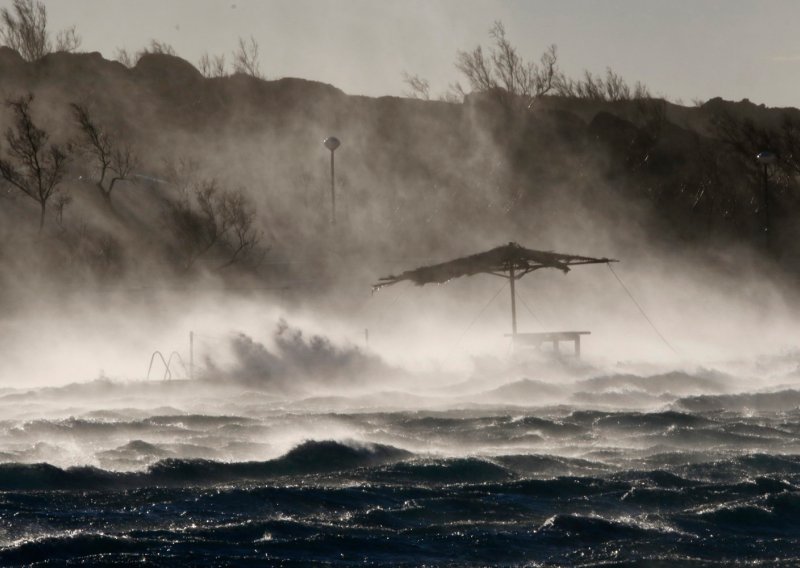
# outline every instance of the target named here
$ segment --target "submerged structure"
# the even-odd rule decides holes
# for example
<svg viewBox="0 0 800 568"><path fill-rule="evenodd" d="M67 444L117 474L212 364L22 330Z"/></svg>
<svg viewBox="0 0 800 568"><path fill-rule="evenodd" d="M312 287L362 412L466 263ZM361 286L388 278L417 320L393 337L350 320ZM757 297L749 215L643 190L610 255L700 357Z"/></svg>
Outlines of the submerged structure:
<svg viewBox="0 0 800 568"><path fill-rule="evenodd" d="M406 271L396 276L392 275L380 278L378 283L373 286L374 290L404 281L409 281L420 286L427 284L442 284L454 278L477 275L483 273L508 279L510 284L512 341L517 345L526 345L538 348L545 343L552 343L555 352L559 352L559 342L564 341L573 341L575 356L580 356L580 337L591 332L585 331L570 331L535 333L518 333L517 328L515 281L534 271L543 268L554 268L566 273L574 266L592 264L606 264L619 261L608 258L598 258L530 249L513 242L506 244L484 252L462 257L442 263L418 268Z"/></svg>

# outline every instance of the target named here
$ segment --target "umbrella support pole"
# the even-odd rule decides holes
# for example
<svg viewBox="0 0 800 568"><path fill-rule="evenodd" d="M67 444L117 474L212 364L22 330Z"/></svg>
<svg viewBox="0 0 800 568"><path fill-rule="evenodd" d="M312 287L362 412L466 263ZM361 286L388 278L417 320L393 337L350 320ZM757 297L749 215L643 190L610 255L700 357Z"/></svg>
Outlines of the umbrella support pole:
<svg viewBox="0 0 800 568"><path fill-rule="evenodd" d="M509 269L511 304L512 332L512 337L516 337L517 333L516 302L515 291L515 273L513 265Z"/></svg>

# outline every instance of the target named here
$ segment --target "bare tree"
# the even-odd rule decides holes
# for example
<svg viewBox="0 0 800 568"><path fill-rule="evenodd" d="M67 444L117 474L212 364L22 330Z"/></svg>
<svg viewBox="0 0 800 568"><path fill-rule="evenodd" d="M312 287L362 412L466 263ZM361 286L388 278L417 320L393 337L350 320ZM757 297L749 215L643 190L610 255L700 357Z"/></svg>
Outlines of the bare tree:
<svg viewBox="0 0 800 568"><path fill-rule="evenodd" d="M68 194L58 193L54 199L54 206L56 213L56 217L58 225L63 229L63 218L65 209L70 205L72 201L72 197Z"/></svg>
<svg viewBox="0 0 800 568"><path fill-rule="evenodd" d="M781 123L780 138L781 154L782 162L790 176L800 176L800 122L785 113Z"/></svg>
<svg viewBox="0 0 800 568"><path fill-rule="evenodd" d="M172 45L155 39L151 39L150 44L138 52L137 57L137 61L142 55L149 54L162 54L175 56L176 52Z"/></svg>
<svg viewBox="0 0 800 568"><path fill-rule="evenodd" d="M104 199L111 207L111 195L118 182L128 180L133 169L136 165L137 158L128 145L118 143L92 118L87 107L73 102L71 105L74 117L80 129L82 136L82 145L87 153L93 158L97 172L95 184Z"/></svg>
<svg viewBox="0 0 800 568"><path fill-rule="evenodd" d="M148 45L134 53L125 48L117 48L115 54L115 60L130 68L134 67L142 57L147 54L163 54L175 56L176 52L172 45L158 40L152 39Z"/></svg>
<svg viewBox="0 0 800 568"><path fill-rule="evenodd" d="M255 211L242 191L223 192L219 204L221 211L221 216L229 229L227 237L227 259L216 268L219 270L226 268L244 259L253 253L261 238L261 232L254 228Z"/></svg>
<svg viewBox="0 0 800 568"><path fill-rule="evenodd" d="M5 45L17 51L26 61L35 61L53 51L53 45L47 25L47 13L45 5L37 0L13 0L12 8L1 8L0 13L0 37ZM55 51L74 51L80 47L81 39L74 26L58 32L55 44Z"/></svg>
<svg viewBox="0 0 800 568"><path fill-rule="evenodd" d="M608 67L605 76L595 75L587 70L579 80L568 78L559 70L557 49L555 45L549 46L536 62L525 60L509 40L502 22L496 21L490 31L491 45L486 48L480 45L469 51L458 51L455 66L467 80L467 89L457 82L450 85L447 93L439 98L449 102L457 102L464 99L468 91L491 94L508 108L521 107L530 108L536 98L548 94L555 94L560 96L602 101L642 100L652 98L649 89L639 81L632 85ZM430 100L430 87L428 81L417 75L403 73L403 79L409 89L404 93L407 97Z"/></svg>
<svg viewBox="0 0 800 568"><path fill-rule="evenodd" d="M121 63L125 66L131 69L136 63L136 55L132 53L125 48L117 48L115 54L115 60Z"/></svg>
<svg viewBox="0 0 800 568"><path fill-rule="evenodd" d="M199 180L192 169L193 162L184 160L173 166L169 166L171 176L178 175L173 181L178 190L178 198L168 200L165 221L177 240L183 269L188 272L201 258L209 257L209 263L217 264L213 268L220 270L254 258L262 235L255 227L255 209L242 190L221 189L215 179Z"/></svg>
<svg viewBox="0 0 800 568"><path fill-rule="evenodd" d="M242 37L239 38L238 48L233 54L233 65L234 73L242 73L256 78L263 79L264 77L260 69L259 54L259 45L251 35L249 41L245 41Z"/></svg>
<svg viewBox="0 0 800 568"><path fill-rule="evenodd" d="M529 108L535 99L551 91L558 73L556 45L552 45L542 54L538 63L524 60L507 38L502 22L496 21L490 31L490 36L494 43L487 51L480 45L470 51L458 51L456 67L466 78L472 91L492 93L507 105L517 101ZM454 88L462 94L466 91L457 83Z"/></svg>
<svg viewBox="0 0 800 568"><path fill-rule="evenodd" d="M251 36L248 42L240 37L238 43L238 47L232 54L232 60L233 72L249 75L253 77L263 79L264 77L260 69L259 52L259 46L255 39ZM224 77L228 75L225 55L211 55L204 53L198 63L198 69L204 77L211 78L215 78Z"/></svg>
<svg viewBox="0 0 800 568"><path fill-rule="evenodd" d="M47 17L45 5L31 0L13 0L13 11L6 8L0 9L0 19L2 23L0 34L5 45L19 52L26 61L35 61L50 52L47 28Z"/></svg>
<svg viewBox="0 0 800 568"><path fill-rule="evenodd" d="M632 86L625 81L623 77L616 73L609 67L606 71L605 78L599 75L595 75L588 71L584 71L583 78L577 80L568 78L561 73L555 78L553 90L556 95L567 97L601 101L620 101L650 99L651 95L648 88L639 81Z"/></svg>
<svg viewBox="0 0 800 568"><path fill-rule="evenodd" d="M222 55L209 56L209 53L204 53L199 62L198 68L202 75L207 78L218 78L227 76L225 58L224 54Z"/></svg>
<svg viewBox="0 0 800 568"><path fill-rule="evenodd" d="M760 169L755 161L755 156L760 152L766 149L774 151L780 156L781 144L780 133L760 126L751 118L739 119L730 112L724 110L716 113L712 116L710 123L712 132L740 157L742 163L747 165L756 180L758 178Z"/></svg>
<svg viewBox="0 0 800 568"><path fill-rule="evenodd" d="M424 100L430 100L430 85L428 81L416 74L412 75L404 71L403 76L403 80L408 87L408 90L404 93L406 97Z"/></svg>
<svg viewBox="0 0 800 568"><path fill-rule="evenodd" d="M800 149L799 127L788 116L784 115L782 124L773 127L750 117L740 118L731 111L723 109L715 112L710 121L711 132L718 139L722 141L729 152L728 171L734 168L738 175L733 179L728 179L723 191L730 192L737 190L736 198L742 212L755 213L760 219L759 226L768 228L770 224L769 202L783 203L783 207L775 211L779 213L782 208L796 207L795 197L800 169L797 159L797 153ZM756 160L756 156L764 150L773 151L777 158L773 166L766 168ZM789 227L788 219L782 227ZM767 175L768 188L764 184Z"/></svg>
<svg viewBox="0 0 800 568"><path fill-rule="evenodd" d="M55 51L60 52L73 52L80 48L83 39L78 34L75 26L70 27L58 32L56 36Z"/></svg>
<svg viewBox="0 0 800 568"><path fill-rule="evenodd" d="M29 94L18 99L9 100L6 104L12 109L14 125L7 130L5 137L8 147L9 160L0 158L0 176L8 183L39 204L40 210L39 232L43 229L47 202L60 188L67 161L67 156L58 145L48 143L49 135L43 130L37 127L31 118L30 107L34 95Z"/></svg>
<svg viewBox="0 0 800 568"><path fill-rule="evenodd" d="M227 228L220 218L218 208L214 206L218 189L214 180L202 182L190 192L186 189L181 192L178 199L168 201L168 221L169 227L178 240L183 257L183 269L188 271L195 263L201 257L217 244L223 234L227 232Z"/></svg>

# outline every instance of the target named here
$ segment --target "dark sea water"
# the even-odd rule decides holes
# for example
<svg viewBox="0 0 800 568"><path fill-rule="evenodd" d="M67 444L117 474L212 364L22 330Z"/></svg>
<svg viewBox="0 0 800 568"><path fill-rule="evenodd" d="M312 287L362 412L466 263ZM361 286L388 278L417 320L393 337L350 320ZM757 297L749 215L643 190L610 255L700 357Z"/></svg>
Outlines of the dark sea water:
<svg viewBox="0 0 800 568"><path fill-rule="evenodd" d="M800 391L787 384L755 389L718 372L588 376L566 386L523 379L482 387L425 395L386 392L364 395L288 399L251 391L209 390L186 383L129 386L106 383L7 394L0 399L0 565L274 566L627 566L800 566Z"/></svg>

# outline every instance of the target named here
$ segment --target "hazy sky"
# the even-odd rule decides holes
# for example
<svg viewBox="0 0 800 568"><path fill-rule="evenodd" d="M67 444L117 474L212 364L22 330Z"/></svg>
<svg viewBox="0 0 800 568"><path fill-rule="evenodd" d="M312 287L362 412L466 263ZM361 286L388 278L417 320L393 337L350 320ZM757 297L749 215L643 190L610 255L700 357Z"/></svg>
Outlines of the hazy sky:
<svg viewBox="0 0 800 568"><path fill-rule="evenodd" d="M428 78L436 94L459 77L453 65L457 50L488 42L487 33L494 19L504 21L509 36L524 56L537 59L546 45L557 43L563 70L574 76L586 69L602 73L608 65L631 82L641 80L655 92L686 102L718 96L737 100L745 98L772 106L800 106L800 0L414 0L48 0L47 4L53 29L75 24L83 38L83 50L99 51L111 59L119 46L135 51L154 38L171 44L181 56L195 64L203 52L231 53L239 36L253 36L261 46L262 70L268 78L295 76L329 82L349 93L375 95L403 93L403 70ZM12 0L0 0L1 6L10 6Z"/></svg>

